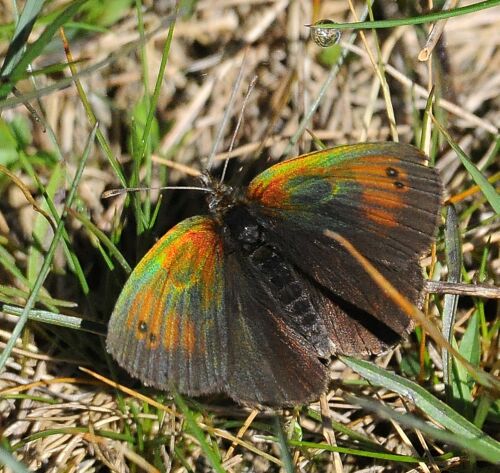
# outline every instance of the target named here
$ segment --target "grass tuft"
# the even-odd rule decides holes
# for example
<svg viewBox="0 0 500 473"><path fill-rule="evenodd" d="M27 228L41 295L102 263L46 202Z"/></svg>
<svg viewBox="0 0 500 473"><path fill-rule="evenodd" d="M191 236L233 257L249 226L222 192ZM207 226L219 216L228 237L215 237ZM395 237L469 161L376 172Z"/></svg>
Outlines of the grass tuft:
<svg viewBox="0 0 500 473"><path fill-rule="evenodd" d="M500 458L500 447L497 439L500 409L494 376L498 376L500 231L498 183L500 51L495 46L500 18L497 0L430 12L411 2L354 3L332 0L319 2L206 0L170 2L73 0L26 1L20 13L9 0L0 0L0 463L16 473L28 471L253 471L352 472L369 469L373 471L493 471ZM432 282L456 283L454 294L429 293L423 309L427 322L441 332L446 343L436 342L420 327L399 347L373 361L344 357L331 361L331 386L321 403L283 411L252 411L221 398L190 399L145 388L124 374L105 353L103 337L114 303L129 272L159 236L184 217L207 212L202 192L155 190L163 186L195 186L212 150L222 150L213 157L212 172L218 177L227 158L227 183L240 186L274 161L314 149L318 142L328 146L351 142L397 139L422 147L441 173L446 189L446 209L436 247L422 262ZM323 17L335 21L342 32L341 43L322 50L310 38L308 25ZM152 190L102 198L102 192L125 187L148 187ZM242 121L231 148L242 109Z"/></svg>

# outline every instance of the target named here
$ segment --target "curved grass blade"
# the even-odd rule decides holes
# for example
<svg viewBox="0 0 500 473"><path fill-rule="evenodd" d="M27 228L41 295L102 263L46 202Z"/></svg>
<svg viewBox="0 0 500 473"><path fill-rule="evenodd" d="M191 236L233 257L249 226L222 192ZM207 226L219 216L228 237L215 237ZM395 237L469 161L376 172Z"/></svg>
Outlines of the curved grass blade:
<svg viewBox="0 0 500 473"><path fill-rule="evenodd" d="M491 8L499 5L499 0L486 0L486 1L447 10L443 10L413 17L386 20L366 21L347 23L336 23L333 25L321 25L322 28L333 28L341 30L352 29L352 30L367 29L375 29L390 28L402 26L430 23L445 19L476 12L484 9ZM308 26L313 27L313 25Z"/></svg>
<svg viewBox="0 0 500 473"><path fill-rule="evenodd" d="M413 417L412 426L416 427L436 438L459 446L465 450L491 462L497 462L500 458L500 443L494 440L449 406L431 394L425 389L416 383L381 368L370 362L341 355L340 359L355 371L375 385L384 387L397 393L417 406L431 419L444 427L447 431L431 427L420 419ZM384 406L376 403L377 409L381 407L393 418L399 422L409 425L405 420L410 416L398 414ZM367 404L363 400L361 404ZM374 406L370 404L372 411ZM356 399L357 403L362 400Z"/></svg>
<svg viewBox="0 0 500 473"><path fill-rule="evenodd" d="M57 31L62 26L68 21L77 13L79 9L87 0L76 0L69 5L61 14L56 17L54 21L50 23L35 42L27 46L26 50L13 67L11 71L8 75L2 75L2 78L9 81L0 85L0 100L4 99L12 90L17 81L23 77L28 67L42 52Z"/></svg>
<svg viewBox="0 0 500 473"><path fill-rule="evenodd" d="M23 54L25 46L33 28L33 26L46 0L27 0L16 25L13 37L6 52L4 61L0 70L0 77L3 78L9 76L19 62Z"/></svg>
<svg viewBox="0 0 500 473"><path fill-rule="evenodd" d="M469 158L466 154L435 118L434 121L440 132L457 154L462 163L477 185L478 185L488 201L497 214L500 214L500 196L494 187Z"/></svg>
<svg viewBox="0 0 500 473"><path fill-rule="evenodd" d="M191 411L178 392L172 390L174 398L176 404L182 412L184 416L189 429L192 435L196 438L199 443L201 448L212 466L214 471L218 473L224 473L225 471L221 463L219 453L210 446L205 437L205 434L196 421Z"/></svg>
<svg viewBox="0 0 500 473"><path fill-rule="evenodd" d="M116 260L127 274L131 273L132 269L126 260L115 245L113 243L109 237L87 218L83 215L69 208L68 212L80 222L89 233L99 240L102 245L107 248L110 253Z"/></svg>

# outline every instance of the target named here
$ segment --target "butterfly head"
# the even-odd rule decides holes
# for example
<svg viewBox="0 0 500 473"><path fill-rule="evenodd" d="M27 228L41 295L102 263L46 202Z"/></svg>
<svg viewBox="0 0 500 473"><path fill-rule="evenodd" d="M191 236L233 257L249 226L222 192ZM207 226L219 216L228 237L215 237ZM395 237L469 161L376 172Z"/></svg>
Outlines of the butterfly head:
<svg viewBox="0 0 500 473"><path fill-rule="evenodd" d="M207 200L210 213L216 216L219 216L235 205L236 201L234 188L223 183L213 177L205 170L200 177L202 184L207 188L208 192Z"/></svg>

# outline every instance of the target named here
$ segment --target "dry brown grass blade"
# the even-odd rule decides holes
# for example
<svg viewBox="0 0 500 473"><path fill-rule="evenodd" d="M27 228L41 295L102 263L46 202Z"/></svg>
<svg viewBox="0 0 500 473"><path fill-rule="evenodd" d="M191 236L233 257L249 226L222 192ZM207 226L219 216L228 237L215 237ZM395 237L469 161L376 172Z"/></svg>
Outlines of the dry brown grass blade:
<svg viewBox="0 0 500 473"><path fill-rule="evenodd" d="M331 416L330 407L326 395L322 394L320 398L320 409L322 418L323 430L323 436L325 437L327 444L333 446L337 446L337 442L335 437L335 433L331 425ZM332 452L331 454L333 458L333 468L335 473L342 473L344 470L341 457L338 452Z"/></svg>
<svg viewBox="0 0 500 473"><path fill-rule="evenodd" d="M427 61L430 57L440 38L444 30L446 24L446 20L442 20L432 25L431 29L428 35L425 46L421 50L418 55L418 61ZM446 10L451 9L456 7L458 3L458 0L446 0L443 6L442 10Z"/></svg>
<svg viewBox="0 0 500 473"><path fill-rule="evenodd" d="M256 417L259 413L258 409L253 409L246 419L242 426L237 433L236 438L241 439L249 428ZM227 451L223 459L225 463L232 457L237 444L234 440L231 445Z"/></svg>
<svg viewBox="0 0 500 473"><path fill-rule="evenodd" d="M119 390L128 395L146 403L156 408L166 412L174 416L180 416L180 414L174 411L170 408L158 402L153 399L125 386L118 383L89 369L84 367L80 367L80 370L86 373L107 385Z"/></svg>
<svg viewBox="0 0 500 473"><path fill-rule="evenodd" d="M55 233L56 226L52 218L46 211L41 208L31 194L29 190L25 184L13 173L9 169L4 166L0 164L0 172L8 176L11 180L11 181L17 185L24 195L26 199L31 205L35 211L39 213L47 220L51 227Z"/></svg>
<svg viewBox="0 0 500 473"><path fill-rule="evenodd" d="M474 185L464 191L449 197L446 202L452 204L456 204L472 196L477 193L481 193L481 189L478 185ZM498 172L488 178L488 183L489 181L492 185L500 180L500 172Z"/></svg>
<svg viewBox="0 0 500 473"><path fill-rule="evenodd" d="M17 394L23 392L28 391L35 388L53 385L66 383L75 384L90 385L99 386L100 384L95 381L91 380L85 380L80 378L72 377L66 377L64 378L55 378L47 380L42 380L22 385L4 389L0 391L0 396L4 395L13 394Z"/></svg>
<svg viewBox="0 0 500 473"><path fill-rule="evenodd" d="M495 286L482 284L450 283L452 282L434 281L429 280L425 282L425 290L430 293L441 294L453 294L467 296L488 298L495 299L500 299L500 288Z"/></svg>

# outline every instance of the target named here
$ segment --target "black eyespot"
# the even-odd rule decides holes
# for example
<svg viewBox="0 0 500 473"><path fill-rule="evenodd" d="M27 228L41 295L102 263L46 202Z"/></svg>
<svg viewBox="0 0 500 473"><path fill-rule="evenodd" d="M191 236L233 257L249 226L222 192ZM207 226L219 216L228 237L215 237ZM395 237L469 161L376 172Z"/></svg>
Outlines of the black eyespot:
<svg viewBox="0 0 500 473"><path fill-rule="evenodd" d="M399 173L398 172L397 170L391 167L387 167L389 168L386 168L386 173L388 177L397 177Z"/></svg>
<svg viewBox="0 0 500 473"><path fill-rule="evenodd" d="M154 333L150 333L149 335L149 339L152 344L154 344L156 342L157 338L155 334Z"/></svg>
<svg viewBox="0 0 500 473"><path fill-rule="evenodd" d="M399 189L403 188L404 186L404 184L403 183L399 181L395 181L394 184L395 187Z"/></svg>
<svg viewBox="0 0 500 473"><path fill-rule="evenodd" d="M140 332L144 333L146 332L148 327L146 323L144 321L140 321L138 325L138 328Z"/></svg>

